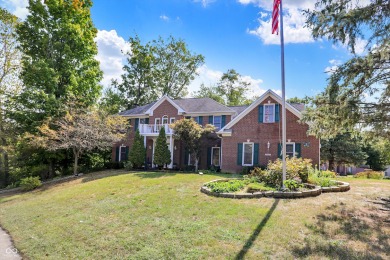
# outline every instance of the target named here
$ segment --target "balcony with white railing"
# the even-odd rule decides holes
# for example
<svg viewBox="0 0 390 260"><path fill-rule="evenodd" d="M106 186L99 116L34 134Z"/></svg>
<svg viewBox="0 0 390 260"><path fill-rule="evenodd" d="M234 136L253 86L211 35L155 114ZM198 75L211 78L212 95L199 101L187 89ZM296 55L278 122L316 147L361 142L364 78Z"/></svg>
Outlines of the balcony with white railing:
<svg viewBox="0 0 390 260"><path fill-rule="evenodd" d="M158 135L160 131L160 129L164 127L165 129L165 133L168 135L172 134L175 132L169 126L169 124L139 124L139 131L141 135L149 135L153 136L154 135Z"/></svg>

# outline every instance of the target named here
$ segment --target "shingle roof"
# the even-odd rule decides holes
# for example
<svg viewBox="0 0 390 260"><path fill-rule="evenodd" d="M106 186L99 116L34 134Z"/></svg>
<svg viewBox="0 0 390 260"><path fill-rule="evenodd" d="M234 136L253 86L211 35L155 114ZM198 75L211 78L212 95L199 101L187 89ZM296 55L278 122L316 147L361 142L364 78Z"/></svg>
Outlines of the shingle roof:
<svg viewBox="0 0 390 260"><path fill-rule="evenodd" d="M237 114L232 117L233 118L237 116L246 109L249 105L245 105L243 106L229 106L229 108L235 111L236 111Z"/></svg>
<svg viewBox="0 0 390 260"><path fill-rule="evenodd" d="M126 116L134 115L138 115L145 114L146 111L157 102L155 101L143 106L136 107L132 109L120 112L119 115Z"/></svg>
<svg viewBox="0 0 390 260"><path fill-rule="evenodd" d="M217 102L210 98L186 98L182 99L171 100L181 108L187 113L191 114L192 113L206 113L210 112L223 113L234 113L235 111L228 107ZM119 115L126 116L137 115L141 115L146 113L148 109L152 107L157 101L145 105L128 110L119 113Z"/></svg>
<svg viewBox="0 0 390 260"><path fill-rule="evenodd" d="M216 112L220 112L233 113L234 111L228 107L219 103L214 100L210 98L187 98L183 99L177 99L172 101L182 108L186 113L199 113Z"/></svg>
<svg viewBox="0 0 390 260"><path fill-rule="evenodd" d="M290 103L290 105L291 105L299 111L302 112L305 108L305 104L299 103Z"/></svg>

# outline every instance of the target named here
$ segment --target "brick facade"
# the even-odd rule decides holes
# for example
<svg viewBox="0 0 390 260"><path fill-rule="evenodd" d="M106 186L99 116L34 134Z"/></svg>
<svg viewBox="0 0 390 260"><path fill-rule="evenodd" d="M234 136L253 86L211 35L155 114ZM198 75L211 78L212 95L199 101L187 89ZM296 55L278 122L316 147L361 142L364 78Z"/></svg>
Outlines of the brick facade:
<svg viewBox="0 0 390 260"><path fill-rule="evenodd" d="M280 121L273 123L259 123L258 116L258 111L257 106L232 127L232 135L223 137L222 142L222 170L228 172L241 172L242 166L237 164L238 143L251 142L259 144L259 165L266 165L269 160L276 160L278 157L278 146L282 141L282 116L280 112ZM301 124L298 122L299 118L288 110L287 111L287 118L286 122L287 126L286 135L291 142L300 143L301 145L301 157L311 159L314 165L319 163L319 140L313 136L307 136L308 124ZM261 104L268 104L268 102L278 104L275 100L270 97L264 100ZM268 152L267 145L268 141L271 144ZM267 156L264 154L271 154L271 156Z"/></svg>

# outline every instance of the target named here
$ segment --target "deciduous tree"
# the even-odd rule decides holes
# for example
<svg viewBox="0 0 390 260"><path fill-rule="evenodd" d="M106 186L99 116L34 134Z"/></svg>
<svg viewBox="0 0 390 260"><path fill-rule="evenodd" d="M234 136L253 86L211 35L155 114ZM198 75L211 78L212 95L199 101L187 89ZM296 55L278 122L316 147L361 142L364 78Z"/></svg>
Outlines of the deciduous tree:
<svg viewBox="0 0 390 260"><path fill-rule="evenodd" d="M202 139L205 138L211 133L215 131L215 127L209 123L204 127L203 127L197 123L192 119L182 119L177 121L169 126L174 130L174 138L182 141L184 145L185 149L187 149L190 154L195 157L195 171L199 170L198 169L198 163L203 143L202 144Z"/></svg>
<svg viewBox="0 0 390 260"><path fill-rule="evenodd" d="M312 122L311 132L320 136L333 137L339 133L355 130L356 126L368 127L378 135L390 137L390 119L389 115L390 111L390 15L389 0L360 1L350 0L318 0L315 10L307 11L307 24L315 38L326 38L346 46L355 54L357 44L365 43L363 54L354 55L347 61L338 67L330 77L325 91L314 98L303 119Z"/></svg>
<svg viewBox="0 0 390 260"><path fill-rule="evenodd" d="M85 152L97 149L103 150L112 147L114 143L123 139L125 135L128 124L125 118L118 116L107 116L94 111L89 111L86 113L77 109L74 111L69 111L64 117L52 121L48 120L38 128L39 134L35 135L27 134L26 138L30 140L30 144L37 147L41 147L51 151L66 149L71 149L74 157L74 174L78 174L78 161L81 155Z"/></svg>
<svg viewBox="0 0 390 260"><path fill-rule="evenodd" d="M22 93L18 97L16 104L18 108L14 116L20 125L30 132L36 131L36 127L40 125L48 118L59 118L64 115L64 108L61 106L71 100L77 100L81 106L87 107L95 103L101 93L101 87L99 83L102 77L102 73L99 67L99 63L96 59L97 47L95 39L97 31L92 22L90 12L92 0L29 0L29 16L17 27L18 39L23 56L22 61L23 65L21 76L24 86Z"/></svg>
<svg viewBox="0 0 390 260"><path fill-rule="evenodd" d="M0 187L9 185L10 157L10 151L14 149L11 144L16 142L16 137L17 135L15 123L9 118L9 115L12 110L12 99L15 94L19 93L21 87L21 83L19 79L20 67L20 60L21 56L19 50L17 49L18 45L16 37L16 27L19 21L16 17L4 9L0 7Z"/></svg>

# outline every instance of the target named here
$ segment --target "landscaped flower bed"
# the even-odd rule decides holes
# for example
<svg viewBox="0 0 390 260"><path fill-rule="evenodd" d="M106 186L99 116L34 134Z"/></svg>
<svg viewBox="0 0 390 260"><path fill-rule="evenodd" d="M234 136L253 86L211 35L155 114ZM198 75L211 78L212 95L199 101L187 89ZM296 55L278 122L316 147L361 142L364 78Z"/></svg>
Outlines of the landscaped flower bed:
<svg viewBox="0 0 390 260"><path fill-rule="evenodd" d="M313 168L310 161L306 159L294 158L287 158L287 179L282 184L282 165L280 160L269 163L266 170L256 168L251 171L249 175L245 175L243 179L231 179L217 180L206 183L202 186L201 191L206 194L219 197L234 198L256 198L263 197L286 198L295 198L317 196L324 192L336 192L347 191L350 187L348 183L341 182L334 180L336 173L329 171L318 171Z"/></svg>

